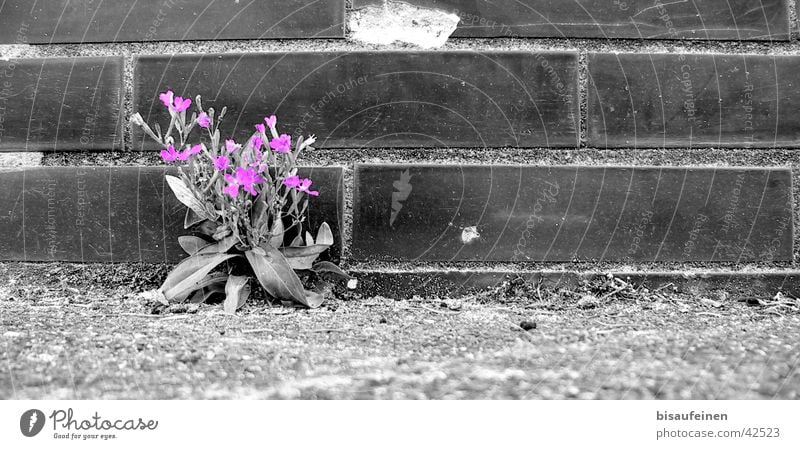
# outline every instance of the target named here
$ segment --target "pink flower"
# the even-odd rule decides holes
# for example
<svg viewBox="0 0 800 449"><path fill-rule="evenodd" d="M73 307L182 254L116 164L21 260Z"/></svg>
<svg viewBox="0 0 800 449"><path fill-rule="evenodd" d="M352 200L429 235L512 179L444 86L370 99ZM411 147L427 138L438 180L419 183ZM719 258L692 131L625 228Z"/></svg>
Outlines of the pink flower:
<svg viewBox="0 0 800 449"><path fill-rule="evenodd" d="M211 120L209 116L204 112L201 112L199 116L197 118L197 122L200 127L208 129L209 128L211 124Z"/></svg>
<svg viewBox="0 0 800 449"><path fill-rule="evenodd" d="M298 176L291 176L284 179L283 184L290 188L295 188L297 191L306 193L312 196L318 196L320 192L308 190L313 182L309 178L302 179Z"/></svg>
<svg viewBox="0 0 800 449"><path fill-rule="evenodd" d="M254 135L250 140L248 146L252 148L252 150L255 160L250 160L250 158L246 153L245 157L245 161L249 164L255 165L261 161L263 155L260 149L263 145L263 140L259 135Z"/></svg>
<svg viewBox="0 0 800 449"><path fill-rule="evenodd" d="M216 157L212 157L215 169L219 171L222 171L226 169L229 165L229 159L225 155L221 155Z"/></svg>
<svg viewBox="0 0 800 449"><path fill-rule="evenodd" d="M264 182L265 180L259 176L255 169L239 167L236 170L235 175L225 174L225 181L230 184L223 189L223 192L234 198L238 196L238 192L239 186L252 195L256 197L257 193L254 187L255 184Z"/></svg>
<svg viewBox="0 0 800 449"><path fill-rule="evenodd" d="M295 188L300 185L300 177L295 175L296 176L291 176L284 179L283 184L288 187L293 188Z"/></svg>
<svg viewBox="0 0 800 449"><path fill-rule="evenodd" d="M275 127L277 123L277 117L274 115L271 116L263 118L268 127L272 128L276 128Z"/></svg>
<svg viewBox="0 0 800 449"><path fill-rule="evenodd" d="M270 141L270 147L275 151L279 153L288 153L291 149L291 135L283 134L278 137L274 138Z"/></svg>
<svg viewBox="0 0 800 449"><path fill-rule="evenodd" d="M259 136L255 135L250 141L250 146L255 150L260 150L260 149L263 145L263 139Z"/></svg>
<svg viewBox="0 0 800 449"><path fill-rule="evenodd" d="M309 189L312 184L312 180L306 178L306 179L301 179L300 184L297 188L298 191L307 193L309 195L314 196L318 196L320 192L316 191L313 191L309 190Z"/></svg>
<svg viewBox="0 0 800 449"><path fill-rule="evenodd" d="M187 98L185 99L179 96L175 97L172 90L168 90L168 91L160 94L159 97L163 104L171 110L175 112L183 112L187 110L190 106L192 102Z"/></svg>
<svg viewBox="0 0 800 449"><path fill-rule="evenodd" d="M239 191L239 185L233 176L229 174L225 174L224 177L225 181L229 183L226 187L223 188L223 192L233 198L237 198Z"/></svg>
<svg viewBox="0 0 800 449"><path fill-rule="evenodd" d="M167 92L160 93L159 96L160 100L162 101L163 105L167 107L172 108L174 99L174 94L172 90L168 90Z"/></svg>
<svg viewBox="0 0 800 449"><path fill-rule="evenodd" d="M225 146L228 153L232 153L241 147L239 145L235 143L235 141L231 139L227 139L226 141L225 139Z"/></svg>
<svg viewBox="0 0 800 449"><path fill-rule="evenodd" d="M172 109L176 112L180 113L186 111L191 105L192 101L188 98L185 99L179 96L174 98L174 105Z"/></svg>
<svg viewBox="0 0 800 449"><path fill-rule="evenodd" d="M179 153L175 149L173 145L169 145L166 149L161 150L160 154L162 158L165 162L173 162L179 157Z"/></svg>
<svg viewBox="0 0 800 449"><path fill-rule="evenodd" d="M255 125L256 130L260 133L265 133L266 129L264 124L263 124L260 123Z"/></svg>
<svg viewBox="0 0 800 449"><path fill-rule="evenodd" d="M192 155L199 154L202 150L202 146L199 144L191 147L187 146L188 147L177 155L178 160L185 161L191 158Z"/></svg>

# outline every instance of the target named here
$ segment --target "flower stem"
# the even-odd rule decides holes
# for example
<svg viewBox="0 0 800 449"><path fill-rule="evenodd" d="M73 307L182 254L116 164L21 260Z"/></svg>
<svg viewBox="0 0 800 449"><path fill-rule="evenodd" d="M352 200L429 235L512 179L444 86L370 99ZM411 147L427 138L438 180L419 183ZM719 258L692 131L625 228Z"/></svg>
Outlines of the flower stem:
<svg viewBox="0 0 800 449"><path fill-rule="evenodd" d="M219 171L215 171L207 186L203 189L202 193L204 193L204 194L209 191L216 181L220 172Z"/></svg>

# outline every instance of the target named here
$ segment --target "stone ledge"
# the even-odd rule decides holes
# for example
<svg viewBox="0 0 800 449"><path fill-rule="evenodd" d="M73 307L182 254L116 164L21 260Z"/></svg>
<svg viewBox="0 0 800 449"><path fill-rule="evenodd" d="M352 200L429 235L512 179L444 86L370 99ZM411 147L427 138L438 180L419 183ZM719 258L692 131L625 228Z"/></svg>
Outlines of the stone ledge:
<svg viewBox="0 0 800 449"><path fill-rule="evenodd" d="M581 281L608 274L597 272L559 271L531 271L521 272L472 270L446 271L351 271L350 274L359 279L359 290L370 294L405 299L415 296L433 296L438 295L457 296L497 287L505 281L520 277L531 283L540 282L547 287L574 287ZM800 271L716 272L705 271L691 272L611 272L614 276L631 281L637 285L642 284L651 289L674 287L679 292L693 294L704 294L717 290L724 290L734 298L744 296L772 297L779 291L792 296L800 295Z"/></svg>

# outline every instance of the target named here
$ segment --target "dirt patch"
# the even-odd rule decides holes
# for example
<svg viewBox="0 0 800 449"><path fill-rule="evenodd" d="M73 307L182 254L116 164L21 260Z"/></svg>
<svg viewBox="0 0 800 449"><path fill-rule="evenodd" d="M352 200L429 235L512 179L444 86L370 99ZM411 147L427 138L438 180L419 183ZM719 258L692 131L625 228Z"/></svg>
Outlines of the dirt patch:
<svg viewBox="0 0 800 449"><path fill-rule="evenodd" d="M249 302L237 316L223 315L220 304L180 308L181 313L151 315L152 306L137 289L26 283L15 276L9 276L0 291L0 397L9 399L314 398L334 399L375 398L525 398L703 399L800 398L800 341L800 316L795 299L736 301L723 296L713 298L647 291L613 281L585 284L572 291L543 291L535 286L510 283L489 292L457 299L423 298L401 301L378 297L356 300L340 297L313 311L270 306L264 299Z"/></svg>

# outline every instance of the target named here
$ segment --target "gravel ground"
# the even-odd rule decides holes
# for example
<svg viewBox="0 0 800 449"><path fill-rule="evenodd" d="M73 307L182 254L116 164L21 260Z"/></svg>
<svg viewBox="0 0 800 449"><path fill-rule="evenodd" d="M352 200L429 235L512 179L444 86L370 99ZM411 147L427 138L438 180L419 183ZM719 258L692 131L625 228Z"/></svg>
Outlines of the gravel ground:
<svg viewBox="0 0 800 449"><path fill-rule="evenodd" d="M534 286L513 285L458 299L423 298L401 301L378 297L354 299L353 295L340 296L314 311L273 306L263 300L252 300L235 316L225 315L218 304L176 308L157 315L141 290L127 286L113 288L30 282L6 272L0 291L0 399L206 399L210 398L399 399L531 399L592 398L615 399L800 399L800 302L786 298L733 298L723 294L710 298L638 290L615 279L574 292L537 291Z"/></svg>

